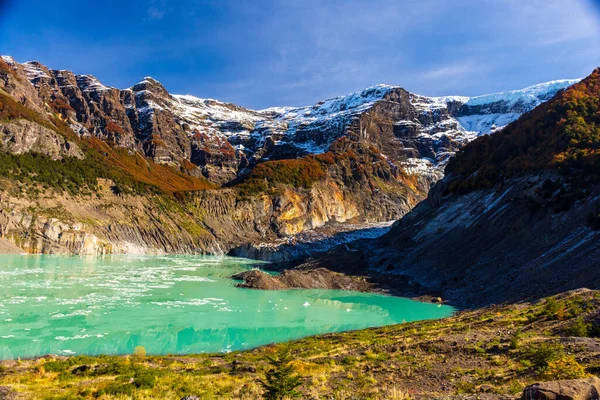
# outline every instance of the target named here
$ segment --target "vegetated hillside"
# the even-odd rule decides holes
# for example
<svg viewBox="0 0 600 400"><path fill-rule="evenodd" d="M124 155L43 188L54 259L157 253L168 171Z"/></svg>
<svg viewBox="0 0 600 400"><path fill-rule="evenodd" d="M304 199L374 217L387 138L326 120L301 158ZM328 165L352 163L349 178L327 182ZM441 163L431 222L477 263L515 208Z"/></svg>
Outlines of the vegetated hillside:
<svg viewBox="0 0 600 400"><path fill-rule="evenodd" d="M19 103L5 92L0 90L0 140L0 155L2 176L21 182L35 182L60 189L67 189L72 195L81 190L92 190L96 188L98 178L112 179L121 189L130 189L142 194L146 191L159 191L165 193L188 190L205 190L217 187L203 178L189 176L169 166L160 165L137 154L118 147L114 147L94 137L80 137L60 118L60 114L51 114L45 116ZM13 126L22 126L22 130Z"/></svg>
<svg viewBox="0 0 600 400"><path fill-rule="evenodd" d="M441 295L451 301L468 307L544 296L583 286L600 288L600 273L597 267L600 254L600 189L598 156L599 138L599 71L595 70L588 78L566 90L501 131L477 139L465 147L447 166L447 176L430 191L428 198L400 220L388 234L374 241L356 242L336 249L305 264L303 268L325 267L334 268L344 259L344 270L373 277L377 282L390 285L396 293L409 295L430 294Z"/></svg>
<svg viewBox="0 0 600 400"><path fill-rule="evenodd" d="M600 69L597 69L586 79L566 90L563 94L540 106L527 114L517 122L509 125L497 134L481 137L468 145L453 158L445 171L454 177L448 187L449 191L460 192L493 186L507 179L530 172L545 169L557 170L566 177L587 182L597 181L600 173Z"/></svg>
<svg viewBox="0 0 600 400"><path fill-rule="evenodd" d="M100 398L105 399L131 398L180 399L189 396L205 399L261 399L266 392L260 383L269 371L280 372L283 378L299 377L295 390L301 398L312 399L470 399L518 399L525 386L541 381L590 377L600 372L599 345L599 293L583 290L546 299L537 303L495 306L473 311L460 312L455 316L441 320L416 322L379 328L317 336L243 352L173 356L145 356L144 349L138 349L133 356L69 357L46 357L38 359L0 362L0 392L26 399ZM274 385L281 396L286 385ZM277 360L290 357L277 367Z"/></svg>

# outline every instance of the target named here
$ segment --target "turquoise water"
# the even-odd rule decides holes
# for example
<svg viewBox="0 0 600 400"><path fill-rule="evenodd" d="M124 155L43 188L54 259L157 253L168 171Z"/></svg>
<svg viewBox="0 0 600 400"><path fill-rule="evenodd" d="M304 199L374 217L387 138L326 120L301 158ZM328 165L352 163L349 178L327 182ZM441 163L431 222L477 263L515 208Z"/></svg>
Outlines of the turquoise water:
<svg viewBox="0 0 600 400"><path fill-rule="evenodd" d="M415 320L446 317L454 311L451 307L416 302L408 299L372 294L326 290L263 291L239 289L229 277L234 273L262 265L244 259L195 256L116 256L97 258L21 255L0 255L0 359L26 358L48 354L68 355L131 354L136 346L144 346L149 354L175 354L234 351L316 334L379 326Z"/></svg>

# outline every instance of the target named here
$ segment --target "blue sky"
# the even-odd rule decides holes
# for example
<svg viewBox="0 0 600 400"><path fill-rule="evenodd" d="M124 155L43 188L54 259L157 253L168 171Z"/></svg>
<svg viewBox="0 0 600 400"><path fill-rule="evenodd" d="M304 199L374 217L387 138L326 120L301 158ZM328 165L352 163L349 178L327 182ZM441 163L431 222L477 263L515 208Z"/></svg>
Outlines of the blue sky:
<svg viewBox="0 0 600 400"><path fill-rule="evenodd" d="M254 108L282 105L305 105L380 83L394 84L425 95L474 95L518 88L549 80L584 76L600 65L600 0L202 0L60 1L0 0L0 53L12 55L19 61L37 60L53 68L93 74L107 85L125 88L149 75L161 81L170 92L215 98Z"/></svg>

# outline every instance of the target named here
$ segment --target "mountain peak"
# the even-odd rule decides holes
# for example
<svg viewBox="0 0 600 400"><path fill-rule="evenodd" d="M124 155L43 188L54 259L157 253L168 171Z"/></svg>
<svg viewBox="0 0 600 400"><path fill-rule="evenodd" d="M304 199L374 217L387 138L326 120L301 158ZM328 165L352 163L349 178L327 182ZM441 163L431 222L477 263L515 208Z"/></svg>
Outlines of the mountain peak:
<svg viewBox="0 0 600 400"><path fill-rule="evenodd" d="M163 95L168 96L168 92L164 86L157 80L149 76L147 76L130 88L132 90L135 92L149 91L154 93Z"/></svg>

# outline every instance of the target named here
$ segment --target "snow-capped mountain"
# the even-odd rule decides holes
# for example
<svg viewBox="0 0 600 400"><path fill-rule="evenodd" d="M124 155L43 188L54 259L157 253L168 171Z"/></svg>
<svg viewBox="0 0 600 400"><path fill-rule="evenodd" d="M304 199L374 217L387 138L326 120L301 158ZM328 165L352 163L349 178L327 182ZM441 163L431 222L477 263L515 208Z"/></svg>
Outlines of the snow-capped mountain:
<svg viewBox="0 0 600 400"><path fill-rule="evenodd" d="M37 62L18 63L10 57L2 56L3 60L16 72L33 84L42 100L60 111L78 134L95 136L122 146L140 151L159 162L177 164L187 161L197 166L200 172L213 181L223 183L236 179L262 160L291 158L330 151L335 144L339 150L342 137L349 143L361 141L373 146L394 166L425 177L432 182L440 178L446 162L457 150L479 135L489 133L506 125L578 80L553 81L519 90L469 98L460 96L430 97L410 93L397 86L378 85L359 92L326 100L307 107L277 107L260 110L252 110L233 104L186 95L172 95L157 81L148 77L128 89L118 89L105 86L91 75L76 75L69 71L51 70Z"/></svg>

